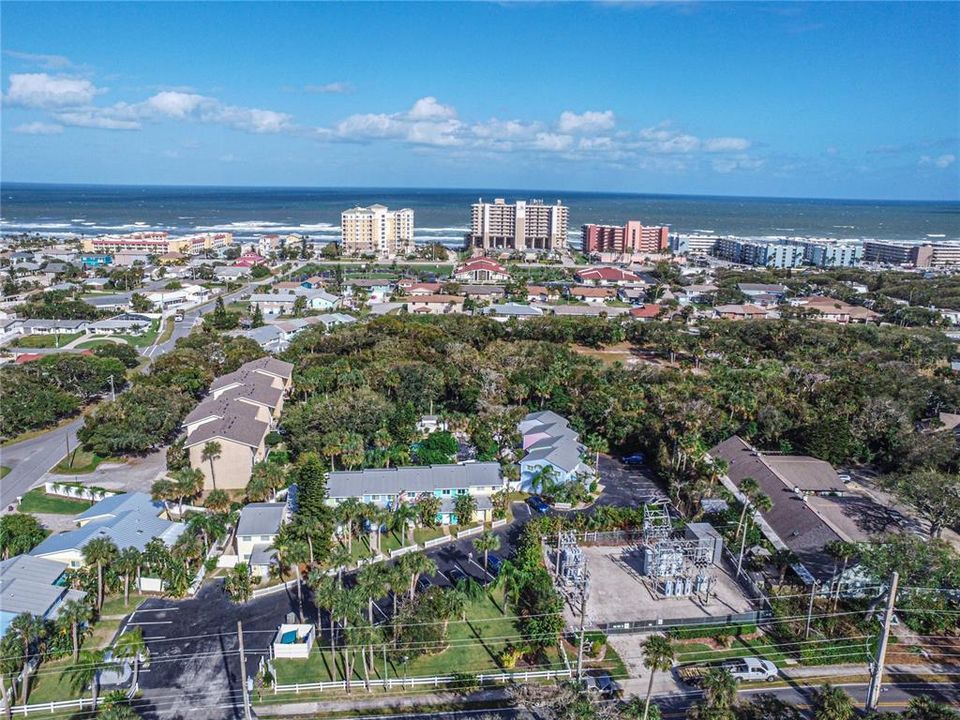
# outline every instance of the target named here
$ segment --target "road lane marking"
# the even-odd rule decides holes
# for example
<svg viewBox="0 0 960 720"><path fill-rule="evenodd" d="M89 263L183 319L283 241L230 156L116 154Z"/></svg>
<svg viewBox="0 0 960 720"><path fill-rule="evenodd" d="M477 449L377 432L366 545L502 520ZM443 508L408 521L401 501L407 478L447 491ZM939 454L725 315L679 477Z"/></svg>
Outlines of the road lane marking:
<svg viewBox="0 0 960 720"><path fill-rule="evenodd" d="M128 625L147 625L168 624L172 624L173 622L172 620L152 621L133 621L133 620L128 623Z"/></svg>

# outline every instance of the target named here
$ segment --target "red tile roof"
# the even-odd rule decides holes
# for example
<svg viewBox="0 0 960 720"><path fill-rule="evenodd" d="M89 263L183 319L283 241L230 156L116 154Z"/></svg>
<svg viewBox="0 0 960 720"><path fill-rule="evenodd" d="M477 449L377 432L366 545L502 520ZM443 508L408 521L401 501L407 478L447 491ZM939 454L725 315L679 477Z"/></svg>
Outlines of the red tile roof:
<svg viewBox="0 0 960 720"><path fill-rule="evenodd" d="M631 316L638 318L654 318L658 317L662 309L661 306L654 304L648 304L637 307L631 308L629 312Z"/></svg>
<svg viewBox="0 0 960 720"><path fill-rule="evenodd" d="M604 266L600 267L589 268L578 272L577 275L581 280L599 280L629 282L641 282L641 278L634 273L615 267Z"/></svg>
<svg viewBox="0 0 960 720"><path fill-rule="evenodd" d="M455 270L455 274L470 272L478 270L486 270L492 272L502 273L506 274L507 272L505 268L494 260L487 258L475 258L466 262Z"/></svg>

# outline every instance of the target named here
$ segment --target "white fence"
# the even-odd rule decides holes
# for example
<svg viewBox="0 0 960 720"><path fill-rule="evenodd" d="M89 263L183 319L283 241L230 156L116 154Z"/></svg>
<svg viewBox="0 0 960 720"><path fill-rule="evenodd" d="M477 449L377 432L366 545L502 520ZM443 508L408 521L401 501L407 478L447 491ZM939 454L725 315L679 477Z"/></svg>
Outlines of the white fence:
<svg viewBox="0 0 960 720"><path fill-rule="evenodd" d="M457 534L458 539L472 536L481 533L484 529L484 525L482 524L477 526L458 531Z"/></svg>
<svg viewBox="0 0 960 720"><path fill-rule="evenodd" d="M504 673L479 674L475 676L479 683L503 683L524 682L540 679L569 678L573 676L573 671L569 669ZM426 686L438 688L461 678L454 675L434 676L401 678L369 679L369 687L403 688L420 687ZM291 692L298 694L302 692L313 691L346 690L346 682L341 680L310 683L288 684L274 684L274 693ZM366 685L363 680L353 680L350 688L362 688Z"/></svg>
<svg viewBox="0 0 960 720"><path fill-rule="evenodd" d="M82 709L88 706L92 706L92 699L87 697L76 700L61 701L24 705L16 705L11 708L11 714L15 716L27 716L33 713L41 713L52 714L58 711L69 710L75 708Z"/></svg>
<svg viewBox="0 0 960 720"><path fill-rule="evenodd" d="M255 598L266 596L295 587L297 583L296 579L258 589L252 590L252 597Z"/></svg>
<svg viewBox="0 0 960 720"><path fill-rule="evenodd" d="M424 548L430 548L452 541L454 538L450 535L444 535L439 537L425 541L423 545Z"/></svg>
<svg viewBox="0 0 960 720"><path fill-rule="evenodd" d="M496 520L491 521L491 528L496 528L501 527L507 524L507 518Z"/></svg>
<svg viewBox="0 0 960 720"><path fill-rule="evenodd" d="M48 481L44 483L44 489L46 494L77 499L87 500L92 502L101 500L109 496L120 494L119 492L97 488L97 489L65 483L53 481Z"/></svg>
<svg viewBox="0 0 960 720"><path fill-rule="evenodd" d="M392 559L404 555L408 553L413 552L419 549L419 545L412 545L408 546L402 547L390 551L389 556Z"/></svg>

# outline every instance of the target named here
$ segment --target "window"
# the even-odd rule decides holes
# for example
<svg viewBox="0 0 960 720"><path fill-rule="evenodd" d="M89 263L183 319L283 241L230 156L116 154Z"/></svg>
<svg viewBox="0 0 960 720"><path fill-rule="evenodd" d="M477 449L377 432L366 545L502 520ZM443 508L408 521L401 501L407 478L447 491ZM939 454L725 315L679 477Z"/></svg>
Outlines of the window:
<svg viewBox="0 0 960 720"><path fill-rule="evenodd" d="M443 489L442 491L442 495L448 496L451 494L451 490L449 489Z"/></svg>

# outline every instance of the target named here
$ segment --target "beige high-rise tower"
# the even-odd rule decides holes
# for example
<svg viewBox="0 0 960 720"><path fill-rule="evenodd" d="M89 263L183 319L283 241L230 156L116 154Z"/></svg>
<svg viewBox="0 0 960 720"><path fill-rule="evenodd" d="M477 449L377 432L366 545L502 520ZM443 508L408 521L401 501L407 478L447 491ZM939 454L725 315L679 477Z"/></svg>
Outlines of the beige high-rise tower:
<svg viewBox="0 0 960 720"><path fill-rule="evenodd" d="M567 240L568 208L559 201L553 205L545 204L542 200L518 201L513 204L507 204L504 199L497 198L492 204L481 201L472 205L472 232L467 236L468 246L486 249L549 251L566 249Z"/></svg>
<svg viewBox="0 0 960 720"><path fill-rule="evenodd" d="M377 204L366 208L357 207L341 212L341 247L344 254L353 255L373 255L379 258L390 259L407 254L414 249L414 213L412 209L403 209L391 211L385 206Z"/></svg>

